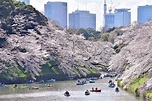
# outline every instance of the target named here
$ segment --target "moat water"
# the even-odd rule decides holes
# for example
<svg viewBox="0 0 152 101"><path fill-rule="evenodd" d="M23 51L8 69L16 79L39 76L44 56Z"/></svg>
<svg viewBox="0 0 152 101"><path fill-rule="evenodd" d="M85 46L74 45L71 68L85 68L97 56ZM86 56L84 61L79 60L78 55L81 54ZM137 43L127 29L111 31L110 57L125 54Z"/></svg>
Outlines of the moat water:
<svg viewBox="0 0 152 101"><path fill-rule="evenodd" d="M84 85L76 85L76 81L75 80L69 81L58 81L51 83L51 87L47 87L48 84L20 84L16 87L18 88L13 88L13 85L9 85L5 87L1 87L0 90L0 101L142 101L144 100L135 97L135 96L120 89L120 91L116 93L114 88L109 88L108 85L109 78L105 78L103 79L96 80L95 83L88 83ZM90 95L87 96L83 93L87 90L89 90L93 87L96 88L101 89L101 92L91 92ZM64 92L67 91L71 92L69 97L64 96ZM40 89L29 89L30 86L34 86L33 85L39 88Z"/></svg>

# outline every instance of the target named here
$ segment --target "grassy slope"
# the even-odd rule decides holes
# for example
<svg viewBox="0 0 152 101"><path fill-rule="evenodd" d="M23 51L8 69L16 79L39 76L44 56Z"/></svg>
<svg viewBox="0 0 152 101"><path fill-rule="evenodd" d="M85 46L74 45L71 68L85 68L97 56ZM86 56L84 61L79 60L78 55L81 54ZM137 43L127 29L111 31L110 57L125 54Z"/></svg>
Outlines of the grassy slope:
<svg viewBox="0 0 152 101"><path fill-rule="evenodd" d="M141 96L146 98L147 99L152 99L152 90L143 92L140 92L138 88L146 82L149 78L145 77L141 77L143 78L139 78L132 81L134 82L131 82L129 88L128 89L124 89L130 92L135 94L137 96ZM121 84L121 80L119 80L117 81L118 85L119 86L123 88L126 84L129 84L127 82L123 84Z"/></svg>

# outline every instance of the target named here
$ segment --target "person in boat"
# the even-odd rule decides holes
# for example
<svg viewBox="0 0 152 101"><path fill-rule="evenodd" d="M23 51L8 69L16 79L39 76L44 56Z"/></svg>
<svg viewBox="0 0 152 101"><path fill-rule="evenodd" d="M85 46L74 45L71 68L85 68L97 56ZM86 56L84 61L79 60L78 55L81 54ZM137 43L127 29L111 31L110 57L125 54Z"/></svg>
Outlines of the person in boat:
<svg viewBox="0 0 152 101"><path fill-rule="evenodd" d="M70 93L67 91L63 94L68 97L69 95L70 97Z"/></svg>
<svg viewBox="0 0 152 101"><path fill-rule="evenodd" d="M85 95L90 95L90 93L87 89L85 92Z"/></svg>
<svg viewBox="0 0 152 101"><path fill-rule="evenodd" d="M115 89L116 92L119 92L119 88L117 86Z"/></svg>
<svg viewBox="0 0 152 101"><path fill-rule="evenodd" d="M92 88L92 92L94 90L93 86Z"/></svg>
<svg viewBox="0 0 152 101"><path fill-rule="evenodd" d="M67 91L64 93L69 95L70 93Z"/></svg>
<svg viewBox="0 0 152 101"><path fill-rule="evenodd" d="M15 88L17 87L17 84L16 84L12 87Z"/></svg>
<svg viewBox="0 0 152 101"><path fill-rule="evenodd" d="M98 90L98 88L95 88L95 90Z"/></svg>
<svg viewBox="0 0 152 101"><path fill-rule="evenodd" d="M87 89L86 92L89 92Z"/></svg>
<svg viewBox="0 0 152 101"><path fill-rule="evenodd" d="M111 81L110 79L108 83L112 83L112 79Z"/></svg>

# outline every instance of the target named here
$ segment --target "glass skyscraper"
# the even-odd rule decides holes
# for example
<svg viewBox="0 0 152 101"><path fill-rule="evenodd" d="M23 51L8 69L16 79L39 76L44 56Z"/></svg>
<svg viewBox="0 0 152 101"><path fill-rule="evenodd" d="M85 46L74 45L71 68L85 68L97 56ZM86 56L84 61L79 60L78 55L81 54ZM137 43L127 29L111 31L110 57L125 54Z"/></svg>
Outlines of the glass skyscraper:
<svg viewBox="0 0 152 101"><path fill-rule="evenodd" d="M152 20L152 5L146 5L144 6L138 6L138 14L137 21L142 24L146 23L148 21Z"/></svg>
<svg viewBox="0 0 152 101"><path fill-rule="evenodd" d="M47 2L47 4L45 4L44 8L44 12L45 16L49 19L55 20L58 25L64 28L65 27L67 27L67 3L65 2L49 2L51 1Z"/></svg>
<svg viewBox="0 0 152 101"><path fill-rule="evenodd" d="M121 27L129 25L131 22L131 12L128 11L131 9L115 9L114 18L114 26L117 27Z"/></svg>
<svg viewBox="0 0 152 101"><path fill-rule="evenodd" d="M131 13L128 11L131 9L115 9L115 12L113 13L107 13L105 16L105 26L108 28L117 27L121 27L129 25L131 22Z"/></svg>
<svg viewBox="0 0 152 101"><path fill-rule="evenodd" d="M109 13L105 14L105 27L111 28L114 27L114 13Z"/></svg>
<svg viewBox="0 0 152 101"><path fill-rule="evenodd" d="M92 14L88 11L76 10L76 11L69 14L69 27L72 28L76 29L81 28L86 28L84 29L88 28L92 28L96 30L96 14Z"/></svg>

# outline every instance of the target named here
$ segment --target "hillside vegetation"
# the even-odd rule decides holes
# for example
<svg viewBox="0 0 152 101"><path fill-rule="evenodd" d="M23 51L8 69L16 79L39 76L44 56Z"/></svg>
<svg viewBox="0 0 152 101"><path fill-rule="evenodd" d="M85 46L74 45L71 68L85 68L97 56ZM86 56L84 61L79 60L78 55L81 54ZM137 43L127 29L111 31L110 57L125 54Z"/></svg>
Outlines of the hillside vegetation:
<svg viewBox="0 0 152 101"><path fill-rule="evenodd" d="M37 77L49 75L47 76L51 79L51 75L57 75L64 74L70 77L85 77L90 74L99 74L101 69L105 69L108 65L113 50L111 49L112 44L105 42L103 43L99 41L93 42L95 41L90 41L86 40L82 35L77 35L73 33L66 29L63 29L54 23L54 21L48 21L47 18L40 13L31 6L29 5L18 6L14 4L10 1L13 9L4 17L1 24L0 33L0 78L4 78L6 79L13 80L17 78L24 78L31 77L35 80ZM5 2L1 3L4 4Z"/></svg>
<svg viewBox="0 0 152 101"><path fill-rule="evenodd" d="M122 33L122 34L114 38L114 46L117 53L118 54L113 55L111 60L110 63L109 69L111 70L115 70L119 75L120 73L119 84L119 85L123 87L125 89L134 93L138 96L143 96L148 98L152 98L152 93L151 95L152 89L152 49L151 51L152 43L152 21L142 25L140 25L136 23L134 23L128 27L122 28L118 31Z"/></svg>

